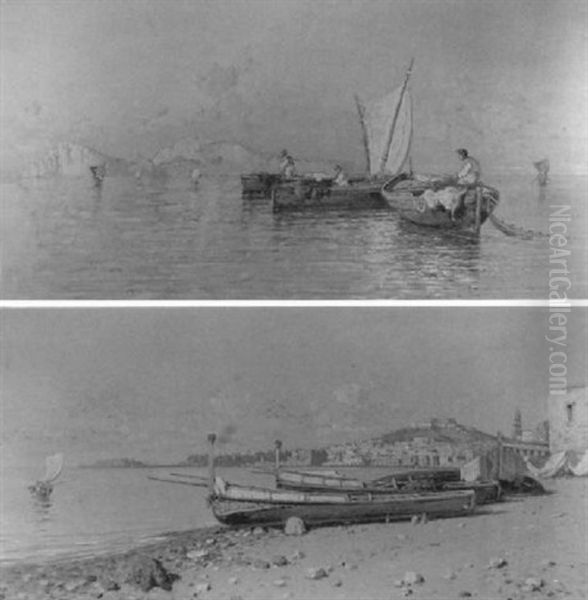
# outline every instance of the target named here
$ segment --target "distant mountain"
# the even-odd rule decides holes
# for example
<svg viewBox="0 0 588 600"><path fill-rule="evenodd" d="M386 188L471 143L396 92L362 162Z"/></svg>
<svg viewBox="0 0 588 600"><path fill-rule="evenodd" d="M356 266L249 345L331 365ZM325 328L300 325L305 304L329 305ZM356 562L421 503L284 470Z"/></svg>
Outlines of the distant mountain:
<svg viewBox="0 0 588 600"><path fill-rule="evenodd" d="M417 438L425 438L432 442L440 442L454 444L476 444L495 443L497 437L481 431L477 429L459 424L455 419L432 419L429 423L417 424L408 427L399 429L384 435L377 439L384 444L391 444L404 441L411 441Z"/></svg>
<svg viewBox="0 0 588 600"><path fill-rule="evenodd" d="M128 169L128 163L122 159L109 156L94 149L78 144L70 142L61 142L28 163L22 170L22 176L27 177L39 177L37 178L60 176L91 176L90 167L105 166L110 175L126 173Z"/></svg>

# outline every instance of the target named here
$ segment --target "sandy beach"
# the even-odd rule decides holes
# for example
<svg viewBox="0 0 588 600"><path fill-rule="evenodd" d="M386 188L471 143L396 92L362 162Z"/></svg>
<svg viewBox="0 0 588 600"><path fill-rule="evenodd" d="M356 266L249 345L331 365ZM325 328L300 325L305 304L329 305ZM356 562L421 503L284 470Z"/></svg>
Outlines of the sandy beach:
<svg viewBox="0 0 588 600"><path fill-rule="evenodd" d="M388 599L410 597L417 599L488 598L584 598L588 596L587 510L588 486L587 479L562 479L548 482L549 495L530 497L511 497L500 503L479 507L473 516L414 524L410 522L318 528L294 537L276 529L231 530L221 527L170 534L162 540L127 553L39 564L19 564L1 569L0 599L7 600L75 599L134 600L148 599L185 600L197 598L226 600L333 599Z"/></svg>

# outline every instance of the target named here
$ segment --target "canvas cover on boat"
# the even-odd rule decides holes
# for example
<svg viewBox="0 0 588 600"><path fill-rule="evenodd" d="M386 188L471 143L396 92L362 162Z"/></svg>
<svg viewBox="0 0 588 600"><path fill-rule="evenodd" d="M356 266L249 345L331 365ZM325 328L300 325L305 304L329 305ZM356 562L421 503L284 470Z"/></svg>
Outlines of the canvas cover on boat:
<svg viewBox="0 0 588 600"><path fill-rule="evenodd" d="M571 451L562 451L552 455L542 468L534 467L528 460L526 465L534 476L544 478L550 478L559 477L567 475L584 476L588 476L588 450L579 458Z"/></svg>
<svg viewBox="0 0 588 600"><path fill-rule="evenodd" d="M588 449L581 457L578 463L574 466L570 465L570 469L575 476L588 476Z"/></svg>
<svg viewBox="0 0 588 600"><path fill-rule="evenodd" d="M412 133L412 105L410 96L406 89L402 95L402 88L401 86L385 97L369 103L365 106L364 119L368 141L368 147L370 162L370 174L374 175L384 173L392 175L398 174L406 160L409 152ZM388 148L391 132L392 134L391 142Z"/></svg>

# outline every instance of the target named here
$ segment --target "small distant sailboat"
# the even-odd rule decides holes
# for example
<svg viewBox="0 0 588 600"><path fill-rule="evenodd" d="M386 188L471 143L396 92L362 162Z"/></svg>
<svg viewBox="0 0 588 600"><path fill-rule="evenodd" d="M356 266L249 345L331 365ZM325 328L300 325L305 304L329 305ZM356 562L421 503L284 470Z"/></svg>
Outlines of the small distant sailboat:
<svg viewBox="0 0 588 600"><path fill-rule="evenodd" d="M549 179L548 175L550 168L550 161L546 158L539 161L533 162L533 166L536 168L537 172L536 178L540 186L544 186L548 183Z"/></svg>
<svg viewBox="0 0 588 600"><path fill-rule="evenodd" d="M38 480L27 488L35 498L45 501L49 499L53 490L53 484L58 478L62 472L64 459L62 452L46 457L45 466L45 474L42 479Z"/></svg>

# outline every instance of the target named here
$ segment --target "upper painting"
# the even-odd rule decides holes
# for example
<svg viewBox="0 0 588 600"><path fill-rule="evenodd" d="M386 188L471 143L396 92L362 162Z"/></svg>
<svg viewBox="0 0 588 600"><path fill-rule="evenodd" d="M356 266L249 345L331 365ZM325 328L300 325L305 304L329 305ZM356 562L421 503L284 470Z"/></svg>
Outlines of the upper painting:
<svg viewBox="0 0 588 600"><path fill-rule="evenodd" d="M279 0L174 1L8 0L2 3L1 279L2 300L372 300L535 299L555 301L588 297L588 278L582 262L587 249L588 87L588 5L582 0L461 1Z"/></svg>

